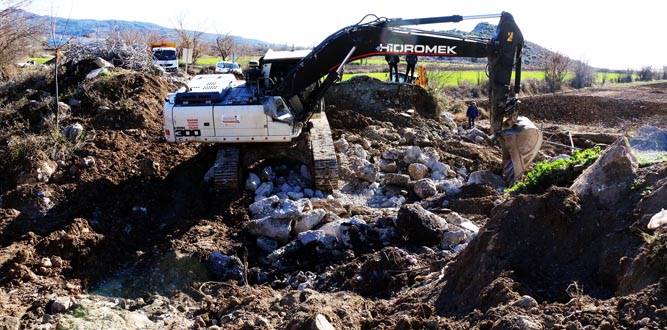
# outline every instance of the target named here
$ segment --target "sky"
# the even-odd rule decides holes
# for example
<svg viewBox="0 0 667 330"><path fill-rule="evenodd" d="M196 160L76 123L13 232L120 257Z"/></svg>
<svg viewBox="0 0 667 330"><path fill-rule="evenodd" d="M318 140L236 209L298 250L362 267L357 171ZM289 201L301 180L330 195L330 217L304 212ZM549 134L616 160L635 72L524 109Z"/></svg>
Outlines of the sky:
<svg viewBox="0 0 667 330"><path fill-rule="evenodd" d="M595 67L615 69L638 68L649 65L659 68L667 65L667 20L667 0L608 0L604 1L564 0L551 1L527 0L498 1L490 0L420 0L400 1L378 0L340 0L330 1L304 0L200 1L189 0L116 0L112 1L86 0L34 0L27 10L40 14L77 18L126 20L150 22L173 28L177 17L184 16L189 28L215 33L226 33L273 43L312 47L337 30L357 22L366 14L371 13L390 18L409 18L456 15L469 15L499 13L505 11L512 13L525 38L551 50L563 53L574 59L586 60ZM480 20L425 26L419 28L441 30L450 29L471 30ZM487 19L491 23L497 23L497 19Z"/></svg>

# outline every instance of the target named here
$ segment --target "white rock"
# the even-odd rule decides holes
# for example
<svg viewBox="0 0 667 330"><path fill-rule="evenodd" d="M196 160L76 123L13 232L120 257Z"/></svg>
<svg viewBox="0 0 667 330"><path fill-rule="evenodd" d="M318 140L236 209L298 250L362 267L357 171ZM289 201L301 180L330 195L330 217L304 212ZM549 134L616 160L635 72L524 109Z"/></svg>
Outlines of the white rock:
<svg viewBox="0 0 667 330"><path fill-rule="evenodd" d="M269 215L278 204L281 200L276 196L274 195L269 197L261 199L250 205L249 209L254 218L259 218L264 217Z"/></svg>
<svg viewBox="0 0 667 330"><path fill-rule="evenodd" d="M461 229L456 229L450 226L448 231L443 232L442 237L443 235L442 242L443 247L448 248L465 242L467 238L467 235L465 231Z"/></svg>
<svg viewBox="0 0 667 330"><path fill-rule="evenodd" d="M455 195L461 192L461 188L463 185L462 181L457 178L453 178L453 179L444 180L439 182L439 189L444 192L448 195Z"/></svg>
<svg viewBox="0 0 667 330"><path fill-rule="evenodd" d="M652 216L647 226L649 230L650 229L656 229L663 226L667 225L667 210L663 209L661 209L661 211Z"/></svg>
<svg viewBox="0 0 667 330"><path fill-rule="evenodd" d="M438 181L445 180L446 177L444 173L443 172L435 171L431 173L431 179L432 179L437 182Z"/></svg>
<svg viewBox="0 0 667 330"><path fill-rule="evenodd" d="M348 153L352 155L360 158L365 160L368 159L368 153L361 145L357 144L352 144L349 149Z"/></svg>
<svg viewBox="0 0 667 330"><path fill-rule="evenodd" d="M426 159L422 152L420 147L416 146L411 146L406 149L406 150L404 158L405 162L410 163L420 163L426 160Z"/></svg>
<svg viewBox="0 0 667 330"><path fill-rule="evenodd" d="M87 74L85 79L90 80L97 78L97 77L102 75L103 76L108 74L109 72L107 68L98 68L91 71Z"/></svg>
<svg viewBox="0 0 667 330"><path fill-rule="evenodd" d="M313 330L335 330L334 326L331 324L325 316L321 314L317 314L314 319L312 324L310 328Z"/></svg>
<svg viewBox="0 0 667 330"><path fill-rule="evenodd" d="M261 180L260 180L259 176L254 173L249 173L248 177L245 183L245 189L249 191L256 191L261 184Z"/></svg>
<svg viewBox="0 0 667 330"><path fill-rule="evenodd" d="M326 215L327 212L323 209L314 209L303 214L303 216L297 220L294 226L294 233L300 233L311 229L318 225Z"/></svg>
<svg viewBox="0 0 667 330"><path fill-rule="evenodd" d="M447 173L450 169L449 165L446 164L439 161L434 161L436 162L432 162L430 168L433 172L436 172Z"/></svg>
<svg viewBox="0 0 667 330"><path fill-rule="evenodd" d="M84 129L82 125L79 123L75 123L64 127L62 133L68 140L73 141L80 137Z"/></svg>
<svg viewBox="0 0 667 330"><path fill-rule="evenodd" d="M114 67L114 65L102 58L101 57L97 57L96 59L95 57L94 63L100 68L105 68Z"/></svg>
<svg viewBox="0 0 667 330"><path fill-rule="evenodd" d="M250 233L257 236L264 236L284 242L288 241L290 236L291 230L292 220L288 218L282 218L267 217L255 220L252 220L247 223L247 228Z"/></svg>
<svg viewBox="0 0 667 330"><path fill-rule="evenodd" d="M48 182L53 174L56 172L58 166L57 163L50 160L46 160L48 161L43 161L39 163L36 169L36 177L37 181L42 182Z"/></svg>
<svg viewBox="0 0 667 330"><path fill-rule="evenodd" d="M341 137L341 138L335 141L334 142L334 147L336 151L337 152L341 153L345 153L348 149L349 148L349 144L347 140L345 138Z"/></svg>

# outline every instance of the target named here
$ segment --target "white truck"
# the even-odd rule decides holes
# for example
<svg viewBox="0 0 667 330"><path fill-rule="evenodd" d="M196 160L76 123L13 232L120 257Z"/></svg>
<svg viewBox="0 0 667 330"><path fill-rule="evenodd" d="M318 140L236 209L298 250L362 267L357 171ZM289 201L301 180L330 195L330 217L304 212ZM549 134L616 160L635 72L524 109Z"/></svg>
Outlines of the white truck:
<svg viewBox="0 0 667 330"><path fill-rule="evenodd" d="M178 58L177 53L176 46L175 42L162 42L151 44L151 50L154 64L159 66L165 69L165 71L174 72L178 70Z"/></svg>

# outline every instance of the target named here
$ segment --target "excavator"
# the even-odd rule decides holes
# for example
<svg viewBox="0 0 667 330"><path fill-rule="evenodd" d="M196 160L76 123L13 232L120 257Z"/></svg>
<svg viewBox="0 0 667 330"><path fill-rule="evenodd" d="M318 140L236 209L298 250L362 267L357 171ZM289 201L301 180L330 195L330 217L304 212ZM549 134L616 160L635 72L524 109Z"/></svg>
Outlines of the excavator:
<svg viewBox="0 0 667 330"><path fill-rule="evenodd" d="M521 74L521 55L524 39L511 13L504 12L500 14L468 16L459 15L410 19L389 19L369 14L359 22L335 32L311 50L278 52L270 50L257 62L251 63L242 80L226 74L196 76L183 88L167 97L164 107L164 132L167 142L186 142L191 141L220 144L213 168L213 181L217 191L237 190L242 177L242 168L247 168L266 158L297 161L309 166L315 187L324 191L337 190L339 178L338 163L325 111L323 98L329 88L342 78L345 64L354 60L374 56L413 54L426 57L467 57L488 59L490 120L494 138L503 150L503 176L507 182L514 182L523 174L537 153L542 143L542 133L528 118L518 115ZM490 39L461 36L418 29L414 26L441 23L454 23L469 19L496 18L500 18L495 35Z"/></svg>

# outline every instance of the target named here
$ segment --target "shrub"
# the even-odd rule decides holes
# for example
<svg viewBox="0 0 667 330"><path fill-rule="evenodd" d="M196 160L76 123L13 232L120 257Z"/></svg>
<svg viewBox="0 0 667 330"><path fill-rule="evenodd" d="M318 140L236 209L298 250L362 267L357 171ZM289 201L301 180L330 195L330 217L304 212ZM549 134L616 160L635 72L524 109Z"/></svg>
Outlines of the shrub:
<svg viewBox="0 0 667 330"><path fill-rule="evenodd" d="M602 151L600 147L586 149L577 151L567 158L545 161L536 164L522 179L506 190L506 192L513 193L537 193L543 191L553 185L568 185L587 167L593 163L600 155Z"/></svg>
<svg viewBox="0 0 667 330"><path fill-rule="evenodd" d="M653 70L651 66L646 66L641 69L638 74L639 76L639 80L642 81L650 81L654 79L657 76Z"/></svg>
<svg viewBox="0 0 667 330"><path fill-rule="evenodd" d="M574 77L571 82L571 86L575 88L581 88L588 87L592 86L595 80L594 69L585 61L577 61L574 66Z"/></svg>
<svg viewBox="0 0 667 330"><path fill-rule="evenodd" d="M544 71L545 75L545 81L548 87L549 92L555 92L560 90L565 79L568 69L570 65L570 59L566 56L559 53L550 53L547 57L545 63Z"/></svg>

